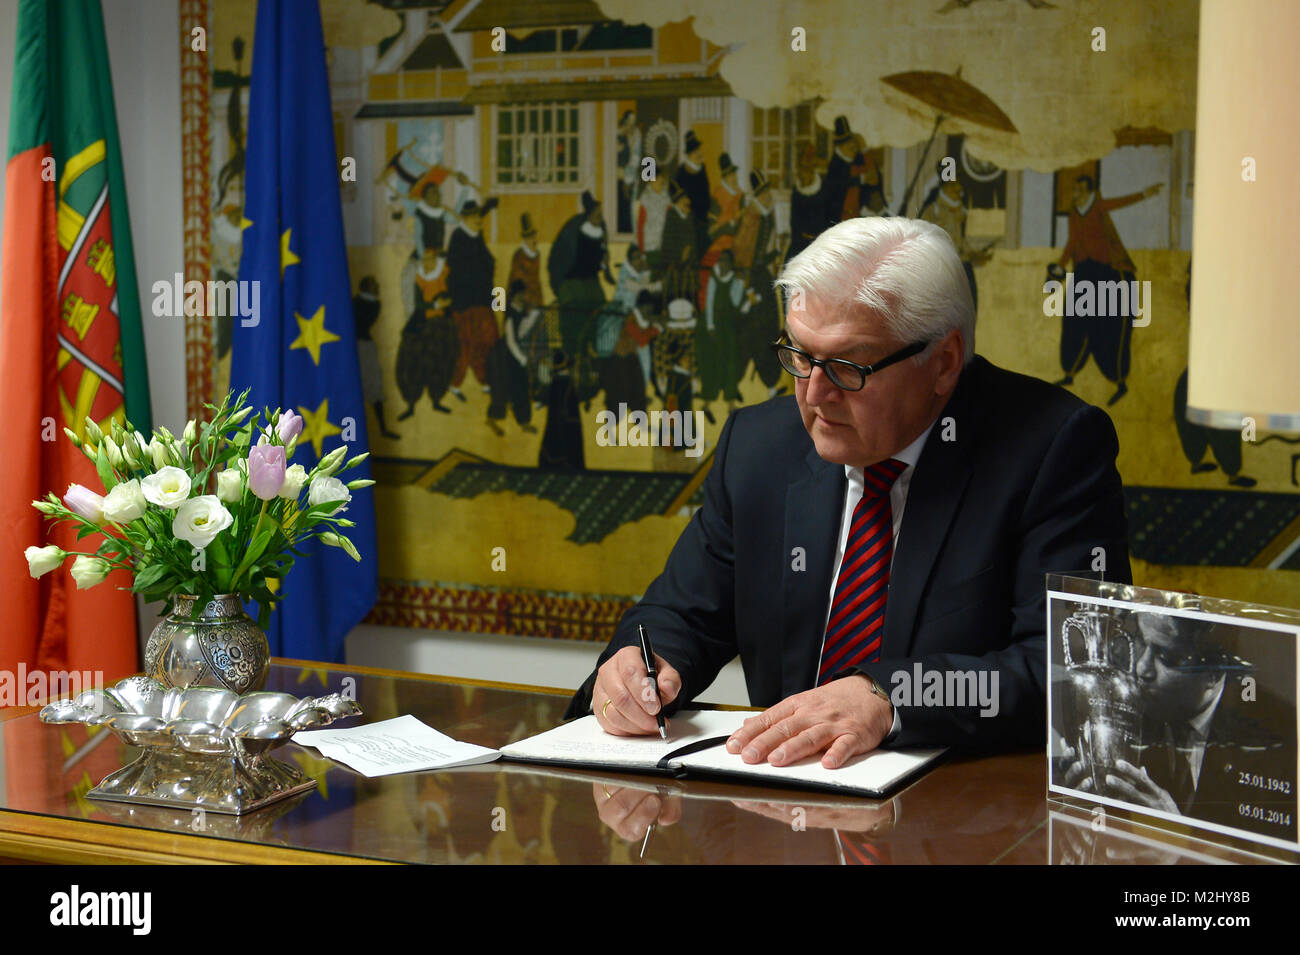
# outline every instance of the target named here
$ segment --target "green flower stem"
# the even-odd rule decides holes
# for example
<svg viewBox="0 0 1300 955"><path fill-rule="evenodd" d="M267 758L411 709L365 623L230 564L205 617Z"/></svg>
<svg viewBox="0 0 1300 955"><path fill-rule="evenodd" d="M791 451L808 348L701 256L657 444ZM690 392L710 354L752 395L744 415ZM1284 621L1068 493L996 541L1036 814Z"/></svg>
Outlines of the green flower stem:
<svg viewBox="0 0 1300 955"><path fill-rule="evenodd" d="M251 542L256 536L265 514L269 501L264 499L259 514L258 520L255 525L252 532L249 536L248 541Z"/></svg>

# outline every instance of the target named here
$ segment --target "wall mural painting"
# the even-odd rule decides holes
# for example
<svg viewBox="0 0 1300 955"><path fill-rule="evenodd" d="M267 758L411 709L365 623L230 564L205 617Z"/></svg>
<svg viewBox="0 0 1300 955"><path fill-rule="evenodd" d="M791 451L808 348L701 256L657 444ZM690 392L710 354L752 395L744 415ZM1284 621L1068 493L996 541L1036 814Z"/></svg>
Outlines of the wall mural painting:
<svg viewBox="0 0 1300 955"><path fill-rule="evenodd" d="M1061 384L1109 411L1119 431L1135 573L1144 584L1284 603L1300 566L1300 454L1276 437L1253 441L1185 423L1187 310L1191 236L1196 4L1181 0L1135 5L1094 0L1067 10L1045 4L936 4L929 15L881 1L747 4L706 1L547 3L322 0L339 156L355 159L355 176L341 182L360 362L370 421L380 532L381 599L370 619L397 625L602 640L657 572L692 512L727 414L792 389L769 348L783 322L773 277L826 226L850 217L907 214L938 223L957 243L978 308L977 349L996 363ZM243 147L255 4L250 0L184 0L185 11L209 25L211 55L200 75L183 63L185 122L210 131L211 150L186 152L188 277L236 277L243 220ZM192 405L224 389L229 375L230 320L198 318L189 330ZM802 22L823 54L801 61L781 18ZM1123 298L1098 304L1072 283L1123 283ZM1096 50L1096 22L1107 22L1110 54Z"/></svg>

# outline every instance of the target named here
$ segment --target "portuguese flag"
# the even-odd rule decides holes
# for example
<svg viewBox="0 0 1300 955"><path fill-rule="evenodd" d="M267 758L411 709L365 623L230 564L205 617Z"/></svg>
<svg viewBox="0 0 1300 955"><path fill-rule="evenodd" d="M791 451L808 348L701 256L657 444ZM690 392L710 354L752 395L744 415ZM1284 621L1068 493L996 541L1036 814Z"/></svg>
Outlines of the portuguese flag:
<svg viewBox="0 0 1300 955"><path fill-rule="evenodd" d="M129 418L144 433L152 430L139 301L100 0L21 0L16 38L0 268L0 418L4 431L4 479L0 484L0 669L101 671L106 682L138 670L135 604L129 573L117 569L99 586L79 591L69 572L72 561L38 579L31 579L23 549L53 542L67 550L93 552L102 538L95 534L78 541L70 524L52 528L30 504L52 491L61 497L73 482L104 493L93 465L61 430L66 426L82 437L87 415L108 434L111 420Z"/></svg>

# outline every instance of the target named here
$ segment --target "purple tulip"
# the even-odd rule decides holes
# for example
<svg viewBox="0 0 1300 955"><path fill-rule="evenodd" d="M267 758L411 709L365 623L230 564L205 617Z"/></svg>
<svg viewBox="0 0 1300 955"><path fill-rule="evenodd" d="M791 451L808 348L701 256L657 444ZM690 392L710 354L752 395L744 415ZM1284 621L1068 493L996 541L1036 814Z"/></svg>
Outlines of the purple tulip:
<svg viewBox="0 0 1300 955"><path fill-rule="evenodd" d="M78 484L71 484L64 496L63 501L67 508L82 517L94 523L99 524L103 522L103 497L83 486Z"/></svg>
<svg viewBox="0 0 1300 955"><path fill-rule="evenodd" d="M287 446L293 438L301 433L304 422L301 416L292 411L286 411L281 414L277 427L277 433L282 443Z"/></svg>
<svg viewBox="0 0 1300 955"><path fill-rule="evenodd" d="M286 449L282 446L266 444L251 447L248 458L248 488L259 498L265 501L276 499L284 483L286 471Z"/></svg>

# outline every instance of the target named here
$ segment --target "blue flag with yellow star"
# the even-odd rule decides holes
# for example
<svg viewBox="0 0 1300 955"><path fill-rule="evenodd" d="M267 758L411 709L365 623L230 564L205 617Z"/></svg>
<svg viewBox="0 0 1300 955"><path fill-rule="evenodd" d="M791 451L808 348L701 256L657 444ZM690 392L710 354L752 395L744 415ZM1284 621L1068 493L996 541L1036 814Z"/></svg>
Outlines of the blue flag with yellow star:
<svg viewBox="0 0 1300 955"><path fill-rule="evenodd" d="M296 411L305 421L292 462L310 470L322 456L346 442L349 458L369 449L352 309L350 283L340 201L340 166L337 159L322 27L317 3L298 0L260 0L257 10L245 166L245 225L239 278L242 283L259 282L257 319L234 317L230 386L236 392L251 386L250 405ZM359 565L344 550L309 539L297 544L304 552L284 579L267 629L272 655L341 663L346 634L368 613L377 598L377 554L373 492L364 488L354 493L344 515L357 526L344 530L363 558ZM341 476L343 481L371 477L369 459Z"/></svg>

